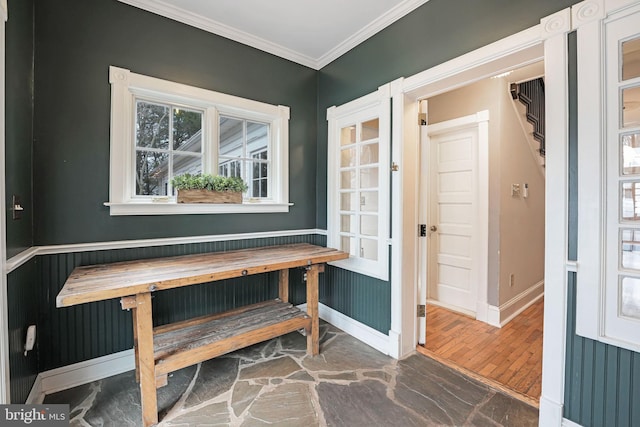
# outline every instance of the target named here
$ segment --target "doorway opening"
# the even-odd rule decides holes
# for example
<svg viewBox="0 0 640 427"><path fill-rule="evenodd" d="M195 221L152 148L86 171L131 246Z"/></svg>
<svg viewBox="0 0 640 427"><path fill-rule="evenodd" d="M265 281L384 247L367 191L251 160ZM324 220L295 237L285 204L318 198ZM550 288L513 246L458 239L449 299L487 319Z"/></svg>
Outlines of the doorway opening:
<svg viewBox="0 0 640 427"><path fill-rule="evenodd" d="M532 122L527 106L512 97L513 86L539 79L544 89L544 64L538 62L421 100L421 111L426 119L421 131L421 168L420 211L427 230L420 257L421 268L422 304L426 304L426 326L419 351L537 406L541 391L544 268L545 200L544 146L535 135L541 133ZM457 125L473 117L478 120L461 127ZM487 134L486 148L481 145L484 130ZM480 125L482 116L487 119L485 129Z"/></svg>

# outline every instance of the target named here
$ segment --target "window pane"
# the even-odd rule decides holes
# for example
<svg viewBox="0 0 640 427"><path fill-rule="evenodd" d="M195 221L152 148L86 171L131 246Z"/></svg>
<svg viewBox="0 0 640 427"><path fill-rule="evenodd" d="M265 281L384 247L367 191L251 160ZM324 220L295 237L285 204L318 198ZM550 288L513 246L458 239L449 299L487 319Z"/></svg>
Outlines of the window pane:
<svg viewBox="0 0 640 427"><path fill-rule="evenodd" d="M340 145L342 146L346 145L353 144L356 142L356 130L355 126L349 126L351 127L346 127L341 129L340 141Z"/></svg>
<svg viewBox="0 0 640 427"><path fill-rule="evenodd" d="M340 188L343 189L349 189L356 188L356 181L355 183L356 176L355 171L344 171L340 173L341 179Z"/></svg>
<svg viewBox="0 0 640 427"><path fill-rule="evenodd" d="M137 147L152 148L169 149L169 142L170 110L169 106L138 101L136 109L136 143Z"/></svg>
<svg viewBox="0 0 640 427"><path fill-rule="evenodd" d="M370 164L374 164L378 163L379 159L378 154L378 144L377 143L371 144L364 145L360 147L360 164L365 165Z"/></svg>
<svg viewBox="0 0 640 427"><path fill-rule="evenodd" d="M360 234L368 236L378 236L378 215L362 215L360 223Z"/></svg>
<svg viewBox="0 0 640 427"><path fill-rule="evenodd" d="M268 135L269 126L263 123L247 122L247 151L253 157L254 153L260 153L260 159L267 159Z"/></svg>
<svg viewBox="0 0 640 427"><path fill-rule="evenodd" d="M259 197L265 198L269 196L268 193L268 183L267 179L262 179L261 182L260 186L260 190ZM256 197L255 194L254 197Z"/></svg>
<svg viewBox="0 0 640 427"><path fill-rule="evenodd" d="M364 141L376 138L378 138L379 134L379 119L375 119L367 122L362 123L362 136L361 140Z"/></svg>
<svg viewBox="0 0 640 427"><path fill-rule="evenodd" d="M342 193L340 197L340 210L346 211L350 211L355 210L357 203L357 193L353 192L349 192L345 193Z"/></svg>
<svg viewBox="0 0 640 427"><path fill-rule="evenodd" d="M224 176L231 177L231 176L236 177L242 177L241 170L241 162L237 160L221 160L219 164L219 174Z"/></svg>
<svg viewBox="0 0 640 427"><path fill-rule="evenodd" d="M361 211L372 212L378 212L378 191L367 191L361 193L360 202L360 207Z"/></svg>
<svg viewBox="0 0 640 427"><path fill-rule="evenodd" d="M267 183L268 171L268 163L264 162L250 162L252 163L250 167L251 175L249 179L251 183L250 186L251 192L249 196L252 197L268 197ZM255 154L254 158L261 158L263 153L266 158L266 152Z"/></svg>
<svg viewBox="0 0 640 427"><path fill-rule="evenodd" d="M201 156L186 155L180 154L174 154L173 161L173 176L178 176L187 173L194 174L198 174L202 172L202 165Z"/></svg>
<svg viewBox="0 0 640 427"><path fill-rule="evenodd" d="M622 155L622 161L623 165L622 172L623 175L640 174L640 133L636 132L636 133L621 135Z"/></svg>
<svg viewBox="0 0 640 427"><path fill-rule="evenodd" d="M345 252L350 253L348 254L357 256L360 255L356 253L356 239L351 237L341 236L341 245L340 249Z"/></svg>
<svg viewBox="0 0 640 427"><path fill-rule="evenodd" d="M341 157L340 166L342 167L346 167L355 166L356 160L356 152L355 148L348 148L350 149L345 149L341 150Z"/></svg>
<svg viewBox="0 0 640 427"><path fill-rule="evenodd" d="M622 43L622 79L625 80L631 79L640 76L640 38L636 38Z"/></svg>
<svg viewBox="0 0 640 427"><path fill-rule="evenodd" d="M620 313L624 316L640 319L640 278L623 277L621 283L621 290Z"/></svg>
<svg viewBox="0 0 640 427"><path fill-rule="evenodd" d="M378 243L376 240L366 239L362 239L361 244L360 257L374 261L378 259Z"/></svg>
<svg viewBox="0 0 640 427"><path fill-rule="evenodd" d="M623 113L623 127L631 127L640 126L640 86L625 89L622 91Z"/></svg>
<svg viewBox="0 0 640 427"><path fill-rule="evenodd" d="M173 117L173 144L174 150L186 151L196 153L200 153L202 150L202 113L194 111L184 110L185 109L174 108Z"/></svg>
<svg viewBox="0 0 640 427"><path fill-rule="evenodd" d="M241 157L243 154L244 130L244 121L223 116L220 116L219 142L219 155L229 157Z"/></svg>
<svg viewBox="0 0 640 427"><path fill-rule="evenodd" d="M340 227L340 231L343 232L355 233L356 231L356 223L355 225L356 216L354 215L341 215L340 218L341 225Z"/></svg>
<svg viewBox="0 0 640 427"><path fill-rule="evenodd" d="M640 230L630 229L621 229L621 239L622 267L640 270Z"/></svg>
<svg viewBox="0 0 640 427"><path fill-rule="evenodd" d="M168 163L169 157L167 153L162 153L146 151L138 151L136 154L136 195L167 195L168 177Z"/></svg>
<svg viewBox="0 0 640 427"><path fill-rule="evenodd" d="M378 187L378 167L374 168L364 168L360 170L360 188L374 188Z"/></svg>
<svg viewBox="0 0 640 427"><path fill-rule="evenodd" d="M634 181L630 182L622 182L622 220L630 220L634 221L640 219L640 181Z"/></svg>

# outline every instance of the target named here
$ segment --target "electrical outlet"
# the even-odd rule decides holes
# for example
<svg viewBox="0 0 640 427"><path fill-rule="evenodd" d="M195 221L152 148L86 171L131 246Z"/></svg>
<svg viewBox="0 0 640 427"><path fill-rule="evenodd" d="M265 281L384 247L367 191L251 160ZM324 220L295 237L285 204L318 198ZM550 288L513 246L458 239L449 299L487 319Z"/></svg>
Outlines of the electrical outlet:
<svg viewBox="0 0 640 427"><path fill-rule="evenodd" d="M520 184L512 184L511 187L511 196L514 197L520 197L521 193L520 186Z"/></svg>
<svg viewBox="0 0 640 427"><path fill-rule="evenodd" d="M515 279L514 278L514 274L512 274L514 273L510 274L509 279L509 286L512 287L514 286Z"/></svg>

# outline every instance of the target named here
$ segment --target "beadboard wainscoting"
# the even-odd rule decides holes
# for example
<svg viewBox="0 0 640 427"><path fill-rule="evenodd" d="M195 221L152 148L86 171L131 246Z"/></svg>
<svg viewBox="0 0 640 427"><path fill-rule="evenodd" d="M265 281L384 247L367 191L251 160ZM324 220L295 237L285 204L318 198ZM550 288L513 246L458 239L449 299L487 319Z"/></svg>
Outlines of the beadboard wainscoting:
<svg viewBox="0 0 640 427"><path fill-rule="evenodd" d="M11 340L11 364L20 375L12 381L12 400L16 402L34 401L42 394L129 369L120 356L132 348L133 342L131 318L128 312L122 310L117 299L64 308L55 308L55 297L74 268L78 266L150 258L230 250L283 244L302 243L326 245L326 233L321 229L274 232L127 241L33 247L8 260L10 287L10 306L18 307L20 299L29 298L37 302L28 319L21 319L28 313L15 309L16 340ZM390 328L390 283L328 266L325 273L320 275L320 317L337 326L384 353L388 352L388 332ZM278 292L277 274L268 273L259 275L159 292L153 296L154 325L165 324L208 313L218 312L276 297ZM290 275L290 299L295 304L303 304L306 298L303 269L292 269ZM38 325L37 349L26 358L22 354L22 334L30 323Z"/></svg>

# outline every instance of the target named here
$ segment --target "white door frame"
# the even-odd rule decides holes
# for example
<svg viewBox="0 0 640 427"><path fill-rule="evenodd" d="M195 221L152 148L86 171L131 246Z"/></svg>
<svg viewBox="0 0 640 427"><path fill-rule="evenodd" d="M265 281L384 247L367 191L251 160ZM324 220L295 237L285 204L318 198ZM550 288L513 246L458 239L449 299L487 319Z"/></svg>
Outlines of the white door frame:
<svg viewBox="0 0 640 427"><path fill-rule="evenodd" d="M432 201L429 165L431 160L430 142L432 135L471 128L477 128L477 143L475 161L474 193L476 210L473 222L475 237L471 250L472 264L472 271L476 274L471 279L477 286L477 295L474 313L476 319L484 322L488 322L488 234L489 222L488 215L489 181L488 156L489 138L488 133L489 111L485 110L474 114L426 126L421 126L421 139L420 193L419 208L421 224L426 224L428 228L432 223L429 218ZM428 261L431 255L429 251L429 238L421 238L420 243L421 253L419 257L420 267L420 286L427 286L419 292L428 297ZM418 304L423 304L428 299L422 299ZM421 334L423 328L421 319Z"/></svg>
<svg viewBox="0 0 640 427"><path fill-rule="evenodd" d="M1 179L0 190L0 404L10 404L10 368L9 361L8 316L6 258L6 212L5 185L6 181L5 166L5 47L5 23L8 18L7 0L0 0L0 175Z"/></svg>
<svg viewBox="0 0 640 427"><path fill-rule="evenodd" d="M545 328L543 355L542 392L540 410L540 425L561 426L563 417L565 352L567 297L567 274L569 267L567 260L568 201L567 174L568 99L567 64L567 35L571 29L571 7L542 19L538 25L405 79L399 79L392 83L393 107L392 162L398 165L400 173L392 176L392 245L390 354L403 357L414 351L419 339L420 324L416 316L419 301L418 282L418 239L417 226L419 222L417 177L419 169L419 100L431 97L509 70L544 60L545 65L547 124L546 131L550 142L547 152L546 181L552 183L546 190L545 306L544 323L554 326Z"/></svg>

